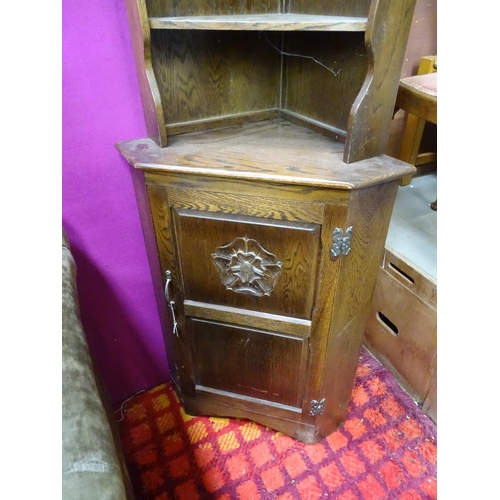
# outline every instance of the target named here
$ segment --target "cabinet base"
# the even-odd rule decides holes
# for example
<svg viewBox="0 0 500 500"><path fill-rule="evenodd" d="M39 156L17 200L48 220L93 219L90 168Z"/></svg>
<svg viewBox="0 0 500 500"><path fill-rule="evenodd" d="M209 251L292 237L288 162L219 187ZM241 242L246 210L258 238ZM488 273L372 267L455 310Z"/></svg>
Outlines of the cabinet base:
<svg viewBox="0 0 500 500"><path fill-rule="evenodd" d="M280 417L266 415L254 412L250 410L229 406L216 402L186 397L178 394L180 400L186 413L193 416L227 417L245 419L249 419L290 436L297 440L306 444L315 444L325 437L317 430L315 426L307 423L293 421Z"/></svg>

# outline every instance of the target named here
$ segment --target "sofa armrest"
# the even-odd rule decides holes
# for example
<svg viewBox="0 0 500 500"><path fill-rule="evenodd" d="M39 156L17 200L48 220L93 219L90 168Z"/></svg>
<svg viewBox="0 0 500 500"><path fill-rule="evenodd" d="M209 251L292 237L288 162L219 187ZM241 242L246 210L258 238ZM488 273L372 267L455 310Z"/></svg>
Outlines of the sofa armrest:
<svg viewBox="0 0 500 500"><path fill-rule="evenodd" d="M117 448L116 438L102 397L99 380L95 373L93 364L80 318L76 280L76 265L67 239L63 232L62 263L62 442L62 491L64 500L119 500L132 498L130 484L121 453Z"/></svg>

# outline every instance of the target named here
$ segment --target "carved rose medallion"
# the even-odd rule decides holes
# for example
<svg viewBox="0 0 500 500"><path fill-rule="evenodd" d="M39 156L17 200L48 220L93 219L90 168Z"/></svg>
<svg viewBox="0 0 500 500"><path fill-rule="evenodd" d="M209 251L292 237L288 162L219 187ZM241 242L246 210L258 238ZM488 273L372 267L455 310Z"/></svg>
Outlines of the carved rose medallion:
<svg viewBox="0 0 500 500"><path fill-rule="evenodd" d="M235 292L257 296L270 295L281 273L283 263L278 260L276 256L266 250L255 240L244 237L237 237L228 245L218 247L212 255L215 264L218 269L221 282L229 289Z"/></svg>

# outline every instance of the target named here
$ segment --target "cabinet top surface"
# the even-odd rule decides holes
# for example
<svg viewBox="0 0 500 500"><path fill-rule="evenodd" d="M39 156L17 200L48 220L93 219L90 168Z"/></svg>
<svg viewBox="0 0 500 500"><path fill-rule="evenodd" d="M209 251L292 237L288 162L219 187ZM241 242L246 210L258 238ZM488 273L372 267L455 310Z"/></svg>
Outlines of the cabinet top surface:
<svg viewBox="0 0 500 500"><path fill-rule="evenodd" d="M282 31L365 31L368 18L358 17L311 15L287 13L285 14L263 14L212 16L166 17L153 17L149 19L149 24L152 29L202 29L225 30L257 30Z"/></svg>
<svg viewBox="0 0 500 500"><path fill-rule="evenodd" d="M344 189L356 189L400 178L414 173L415 167L385 155L349 164L343 162L344 145L336 141L282 119L265 121L170 137L168 147L162 148L147 138L118 143L116 147L125 159L136 168L147 171L189 174L223 178L243 179L288 184L306 185Z"/></svg>

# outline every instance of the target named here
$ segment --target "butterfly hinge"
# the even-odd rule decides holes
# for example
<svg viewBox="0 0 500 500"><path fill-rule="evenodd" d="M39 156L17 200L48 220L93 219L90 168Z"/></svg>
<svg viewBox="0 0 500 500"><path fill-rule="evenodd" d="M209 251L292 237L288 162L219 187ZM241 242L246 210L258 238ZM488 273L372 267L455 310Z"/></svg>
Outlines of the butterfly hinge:
<svg viewBox="0 0 500 500"><path fill-rule="evenodd" d="M323 413L324 409L325 398L324 398L320 400L312 400L311 403L310 414L311 416L320 415Z"/></svg>
<svg viewBox="0 0 500 500"><path fill-rule="evenodd" d="M335 228L333 231L333 240L330 252L332 259L336 259L342 255L347 256L351 249L351 243L353 227L351 225L346 229L345 234L341 228Z"/></svg>

